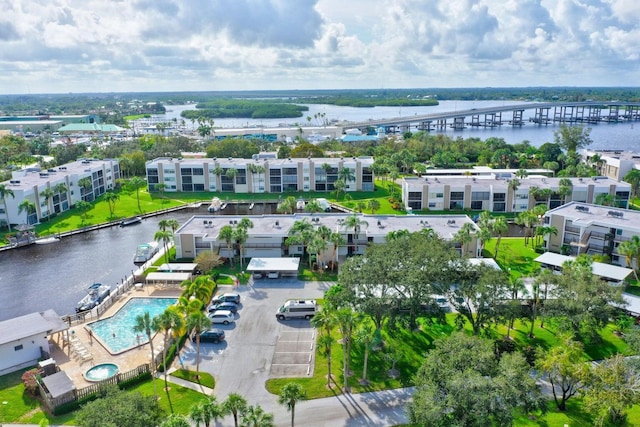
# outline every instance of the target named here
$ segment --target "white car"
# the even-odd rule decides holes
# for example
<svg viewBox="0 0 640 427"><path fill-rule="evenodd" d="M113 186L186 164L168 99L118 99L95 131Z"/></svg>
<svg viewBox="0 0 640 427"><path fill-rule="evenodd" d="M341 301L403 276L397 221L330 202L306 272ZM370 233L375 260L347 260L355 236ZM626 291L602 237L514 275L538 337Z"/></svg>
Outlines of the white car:
<svg viewBox="0 0 640 427"><path fill-rule="evenodd" d="M209 319L211 320L212 324L222 324L227 325L230 323L235 321L235 316L231 311L225 310L216 310L208 315Z"/></svg>

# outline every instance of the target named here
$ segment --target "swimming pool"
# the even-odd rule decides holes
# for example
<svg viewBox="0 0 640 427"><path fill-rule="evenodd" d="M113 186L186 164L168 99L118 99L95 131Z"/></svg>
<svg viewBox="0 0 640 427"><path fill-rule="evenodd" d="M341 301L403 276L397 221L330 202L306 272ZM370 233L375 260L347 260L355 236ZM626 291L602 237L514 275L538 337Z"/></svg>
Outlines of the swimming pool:
<svg viewBox="0 0 640 427"><path fill-rule="evenodd" d="M136 297L130 299L114 316L99 321L93 322L87 325L92 331L94 336L102 342L110 353L116 354L132 348L149 341L145 333L137 334L133 329L138 315L143 315L148 311L151 318L162 313L168 307L176 302L177 298L140 298Z"/></svg>

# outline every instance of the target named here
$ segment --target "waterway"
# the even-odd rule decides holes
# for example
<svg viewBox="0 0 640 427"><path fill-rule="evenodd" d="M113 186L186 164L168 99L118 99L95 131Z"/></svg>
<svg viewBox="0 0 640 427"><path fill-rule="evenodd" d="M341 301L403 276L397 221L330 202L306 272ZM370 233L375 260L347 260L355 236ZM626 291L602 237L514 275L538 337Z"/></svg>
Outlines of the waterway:
<svg viewBox="0 0 640 427"><path fill-rule="evenodd" d="M304 117L289 119L263 119L259 120L235 119L216 119L213 126L224 128L260 127L296 126L299 122L302 126L321 125L323 120L332 121L358 122L396 117L457 111L499 106L522 105L523 101L440 101L440 105L429 107L385 107L359 108L320 104L309 104L309 111L304 113ZM483 140L492 137L503 138L509 145L527 141L537 147L545 143L554 141L554 131L558 131L558 125L537 125L529 123L521 127L513 127L509 125L487 129L468 128L460 131L449 129L442 131L432 131L431 134L444 134L454 138L466 138L475 137ZM590 125L593 143L589 148L598 149L615 149L627 151L640 151L640 121L614 124L605 123ZM153 117L170 122L174 118L181 121L180 112L189 109L195 109L194 105L167 106L167 114ZM534 114L533 109L524 112L525 121ZM510 113L503 113L503 121L508 121L511 117ZM198 126L188 121L184 121L187 127ZM311 117L311 122L307 121L307 116Z"/></svg>

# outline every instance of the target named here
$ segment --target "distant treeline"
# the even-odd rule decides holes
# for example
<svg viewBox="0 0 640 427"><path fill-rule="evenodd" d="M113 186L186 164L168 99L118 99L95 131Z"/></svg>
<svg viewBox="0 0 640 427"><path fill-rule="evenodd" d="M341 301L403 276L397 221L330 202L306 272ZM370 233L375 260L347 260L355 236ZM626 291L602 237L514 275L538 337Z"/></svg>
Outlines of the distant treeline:
<svg viewBox="0 0 640 427"><path fill-rule="evenodd" d="M431 98L423 99L419 99L407 97L401 98L396 97L388 98L375 95L371 96L363 96L354 95L350 96L336 96L322 97L300 98L296 101L307 104L328 104L340 106L346 106L363 108L381 106L391 107L428 106L434 106L439 104L438 100Z"/></svg>
<svg viewBox="0 0 640 427"><path fill-rule="evenodd" d="M308 107L299 105L282 102L249 100L221 99L196 104L196 110L186 110L181 113L182 117L189 120L225 118L248 118L255 119L278 118L289 118L302 117L304 111L308 111Z"/></svg>

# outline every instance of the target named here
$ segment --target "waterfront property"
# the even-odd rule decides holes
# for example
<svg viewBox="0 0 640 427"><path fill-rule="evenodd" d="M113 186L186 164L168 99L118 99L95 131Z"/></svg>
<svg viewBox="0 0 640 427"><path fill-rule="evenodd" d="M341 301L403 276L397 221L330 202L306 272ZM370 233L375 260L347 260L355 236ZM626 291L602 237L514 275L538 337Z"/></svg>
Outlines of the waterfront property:
<svg viewBox="0 0 640 427"><path fill-rule="evenodd" d="M0 222L7 222L7 218L14 224L35 224L54 214L67 211L80 200L89 202L93 201L107 191L115 188L116 182L120 177L119 163L117 159L98 160L94 159L83 159L60 166L45 170L38 168L29 168L13 172L11 180L2 182L5 187L13 192L14 197L5 197L8 212L4 212L4 206L0 203ZM20 208L21 204L27 200L34 204L35 210L31 212ZM84 186L80 182L85 179L88 185ZM48 192L50 197L44 197Z"/></svg>
<svg viewBox="0 0 640 427"><path fill-rule="evenodd" d="M557 235L551 234L544 237L547 250L554 252L575 255L584 254L609 256L612 264L628 267L632 267L626 263L625 256L618 252L619 245L636 235L640 235L640 212L584 203L572 202L560 207L547 211L544 216L543 221L545 226L552 226L556 228Z"/></svg>
<svg viewBox="0 0 640 427"><path fill-rule="evenodd" d="M613 179L622 180L628 172L634 169L640 169L640 154L627 151L615 150L585 150L580 151L585 162L593 164L600 175L606 176Z"/></svg>
<svg viewBox="0 0 640 427"><path fill-rule="evenodd" d="M278 193L304 191L333 191L335 182L339 179L341 170L350 169L353 180L345 180L345 191L374 191L374 175L371 168L375 159L371 157L348 157L346 158L313 158L303 159L297 158L279 159L267 158L245 159L240 158L186 159L160 158L147 162L146 171L149 191L157 191L157 184L166 184L165 192L177 192L212 191L232 193Z"/></svg>
<svg viewBox="0 0 640 427"><path fill-rule="evenodd" d="M602 195L610 196L618 207L627 208L631 191L631 185L608 177L568 178L555 178L543 176L530 176L516 179L515 173L505 172L473 176L442 176L404 177L402 183L402 197L405 207L415 210L441 210L469 209L473 211L508 212L524 212L541 203L551 209L558 207L569 201L575 201L583 203L594 203ZM568 180L572 186L565 186L563 179Z"/></svg>
<svg viewBox="0 0 640 427"><path fill-rule="evenodd" d="M322 213L314 214L298 213L293 215L229 216L198 215L192 217L177 230L174 237L177 258L194 258L202 252L211 251L227 258L239 255L237 245L230 244L230 251L227 242L219 236L221 228L226 225L235 226L243 218L249 218L255 226L247 230L249 236L243 246L243 256L249 258L257 257L274 258L303 255L305 248L301 245L285 243L296 221L308 220L314 227L325 226L333 231L342 235L345 243L334 251L333 244L327 242L327 249L321 253L320 258L326 262L334 260L340 262L347 256L362 254L370 243L385 243L388 233L404 230L411 232L429 229L444 239L453 241L456 234L467 222L477 231L477 227L467 215L411 215L407 216L395 215L335 214ZM455 242L456 247L466 255L473 257L478 256L479 245L475 236L471 235L471 241L463 246ZM347 226L347 218L354 215L357 217L361 224L355 228Z"/></svg>
<svg viewBox="0 0 640 427"><path fill-rule="evenodd" d="M44 358L48 358L50 353L49 338L54 334L68 330L68 325L61 321L59 315L52 310L48 310L44 312L29 314L0 322L0 376L34 365Z"/></svg>

